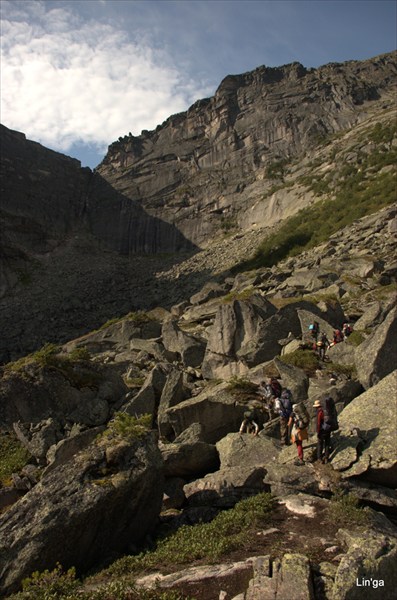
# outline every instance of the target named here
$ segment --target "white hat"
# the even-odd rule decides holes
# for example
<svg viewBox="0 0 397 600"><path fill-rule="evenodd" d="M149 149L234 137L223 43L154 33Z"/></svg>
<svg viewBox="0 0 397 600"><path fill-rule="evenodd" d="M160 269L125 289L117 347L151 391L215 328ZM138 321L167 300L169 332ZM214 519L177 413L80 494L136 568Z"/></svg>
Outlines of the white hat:
<svg viewBox="0 0 397 600"><path fill-rule="evenodd" d="M313 403L313 407L321 407L321 404L319 400L315 400L314 405Z"/></svg>

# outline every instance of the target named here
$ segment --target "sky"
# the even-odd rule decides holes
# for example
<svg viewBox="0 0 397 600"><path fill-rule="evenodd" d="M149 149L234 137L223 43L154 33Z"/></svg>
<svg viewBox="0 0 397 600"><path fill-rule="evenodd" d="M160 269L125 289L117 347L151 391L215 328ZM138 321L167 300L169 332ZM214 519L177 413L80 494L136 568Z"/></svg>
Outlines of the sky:
<svg viewBox="0 0 397 600"><path fill-rule="evenodd" d="M104 158L108 146L121 136L154 129L171 115L188 109L196 100L213 95L225 75L246 72L262 65L274 67L297 61L308 67L317 67L327 63L367 59L396 49L396 0L39 0L0 0L1 14L1 123L8 127L24 133L27 138L80 160L82 165L94 168Z"/></svg>

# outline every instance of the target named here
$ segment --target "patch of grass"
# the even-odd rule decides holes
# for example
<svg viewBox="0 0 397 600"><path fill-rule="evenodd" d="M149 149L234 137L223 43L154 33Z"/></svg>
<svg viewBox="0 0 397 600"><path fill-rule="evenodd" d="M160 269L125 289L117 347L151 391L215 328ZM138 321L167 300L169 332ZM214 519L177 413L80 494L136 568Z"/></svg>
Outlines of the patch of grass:
<svg viewBox="0 0 397 600"><path fill-rule="evenodd" d="M251 286L241 291L232 291L221 298L222 302L225 303L231 302L235 300L249 300L254 293L255 293L255 289Z"/></svg>
<svg viewBox="0 0 397 600"><path fill-rule="evenodd" d="M73 567L66 571L59 564L51 571L35 572L23 581L23 591L9 596L13 600L128 600L196 600L193 598L185 595L178 591L163 591L157 588L149 590L136 587L133 582L126 580L122 581L116 580L100 585L95 589L86 590L83 585L76 577L76 573Z"/></svg>
<svg viewBox="0 0 397 600"><path fill-rule="evenodd" d="M27 368L31 366L42 369L46 368L56 371L69 380L70 384L80 389L84 387L90 387L97 388L103 380L103 375L91 364L87 364L90 359L90 355L86 348L77 348L73 350L68 354L62 354L59 347L51 343L47 343L38 351L20 359L14 362L7 363L3 369L5 375L14 373L19 375L24 378L28 377L27 372Z"/></svg>
<svg viewBox="0 0 397 600"><path fill-rule="evenodd" d="M142 386L146 378L142 377L123 377L124 381L126 385L130 388L138 388Z"/></svg>
<svg viewBox="0 0 397 600"><path fill-rule="evenodd" d="M77 347L72 349L70 353L67 355L69 360L73 362L82 361L87 361L91 360L91 355L87 348L85 347Z"/></svg>
<svg viewBox="0 0 397 600"><path fill-rule="evenodd" d="M333 373L347 376L349 378L356 379L357 377L357 372L356 367L354 364L346 365L341 364L332 362L331 366L330 364L330 369Z"/></svg>
<svg viewBox="0 0 397 600"><path fill-rule="evenodd" d="M281 361L285 363L302 369L309 375L313 375L319 367L320 363L319 359L316 353L311 350L303 349L301 350L299 349L295 351L279 357Z"/></svg>
<svg viewBox="0 0 397 600"><path fill-rule="evenodd" d="M283 222L275 233L264 240L253 257L241 263L234 268L234 272L246 271L262 267L272 267L280 261L290 256L294 256L319 244L329 239L330 235L351 224L356 220L373 213L395 201L395 172L382 172L382 167L397 163L397 150L378 147L370 154L363 157L359 169L354 165L342 165L333 192L335 198L318 201L313 205L307 207ZM317 195L323 194L329 183L328 179L322 179L321 189L317 190ZM306 185L313 186L314 179L310 177L310 181L305 179ZM319 181L315 185L321 185Z"/></svg>
<svg viewBox="0 0 397 600"><path fill-rule="evenodd" d="M126 413L117 412L108 424L108 428L101 434L100 439L125 439L123 440L139 439L144 438L151 428L152 418L151 414L142 415L141 417L137 418Z"/></svg>
<svg viewBox="0 0 397 600"><path fill-rule="evenodd" d="M346 341L346 343L355 347L359 346L366 338L365 333L359 330L354 330L348 337Z"/></svg>
<svg viewBox="0 0 397 600"><path fill-rule="evenodd" d="M258 390L258 386L254 383L248 379L244 377L240 377L234 376L230 380L226 388L228 392L241 394L242 393L253 394Z"/></svg>
<svg viewBox="0 0 397 600"><path fill-rule="evenodd" d="M142 553L136 556L127 556L120 559L107 569L106 573L117 577L134 572L162 569L174 568L178 565L190 564L194 561L203 559L209 562L215 562L229 553L240 547L251 537L258 527L262 526L270 518L275 502L269 493L262 493L239 502L234 508L221 513L210 523L204 523L193 526L183 526L168 537L159 541L154 551Z"/></svg>
<svg viewBox="0 0 397 600"><path fill-rule="evenodd" d="M359 507L360 502L358 498L352 494L344 494L338 490L334 495L327 510L328 512L329 519L343 526L366 525L369 521L369 516L363 509Z"/></svg>
<svg viewBox="0 0 397 600"><path fill-rule="evenodd" d="M30 453L27 450L18 440L14 434L2 433L0 435L0 486L6 486L11 485L12 481L11 477L12 473L20 471L27 463L31 457Z"/></svg>
<svg viewBox="0 0 397 600"><path fill-rule="evenodd" d="M148 322L153 320L151 316L149 316L146 312L142 311L133 311L124 316L120 317L115 317L106 321L103 325L99 327L96 331L101 331L111 326L124 320L131 321L135 323L136 325L140 325Z"/></svg>

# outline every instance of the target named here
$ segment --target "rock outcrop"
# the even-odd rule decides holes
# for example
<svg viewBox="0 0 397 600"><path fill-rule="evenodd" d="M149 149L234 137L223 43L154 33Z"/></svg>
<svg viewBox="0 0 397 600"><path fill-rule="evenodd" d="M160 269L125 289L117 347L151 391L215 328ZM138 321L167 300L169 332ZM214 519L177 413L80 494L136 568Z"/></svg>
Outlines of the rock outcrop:
<svg viewBox="0 0 397 600"><path fill-rule="evenodd" d="M54 470L43 477L39 484L3 515L0 527L0 557L1 593L8 593L15 590L23 579L34 571L54 568L58 561L65 567L75 566L79 571L84 571L126 549L129 544L139 544L151 529L160 510L162 499L162 463L159 451L153 439L149 436L143 441L128 442L123 440L113 441L113 445L102 442L93 444L62 466L61 470Z"/></svg>

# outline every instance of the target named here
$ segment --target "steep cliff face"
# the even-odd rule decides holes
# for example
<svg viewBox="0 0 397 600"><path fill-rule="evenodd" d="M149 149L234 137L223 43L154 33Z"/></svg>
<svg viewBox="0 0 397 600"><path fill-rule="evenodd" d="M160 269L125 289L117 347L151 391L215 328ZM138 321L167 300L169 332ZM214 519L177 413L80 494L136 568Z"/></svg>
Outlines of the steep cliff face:
<svg viewBox="0 0 397 600"><path fill-rule="evenodd" d="M123 255L142 253L171 252L193 247L174 227L148 214L138 203L123 196L99 175L86 168L82 168L79 161L55 152L25 138L24 134L10 130L1 125L2 160L1 165L2 182L0 211L2 224L0 245L1 271L0 297L8 292L28 272L31 261L52 253L74 234L91 235L98 243Z"/></svg>
<svg viewBox="0 0 397 600"><path fill-rule="evenodd" d="M0 364L41 347L46 342L61 342L95 329L106 321L138 309L145 309L160 305L170 307L200 290L203 284L252 254L265 236L284 219L320 199L331 202L346 177L363 170L359 185L368 186L376 170L390 182L392 162L382 155L394 148L396 57L391 54L363 62L328 65L316 70L307 70L297 63L276 69L262 67L240 76L227 76L213 98L197 101L187 112L172 116L154 131L116 141L97 170L82 169L79 162L27 140L24 135L1 126L0 272ZM384 192L385 183L379 180L378 189Z"/></svg>
<svg viewBox="0 0 397 600"><path fill-rule="evenodd" d="M190 240L202 247L222 229L245 225L245 214L278 180L286 166L315 146L321 138L349 128L367 118L375 110L389 106L393 100L393 87L397 71L396 56L389 53L367 61L327 65L318 69L305 69L299 62L278 68L261 67L251 72L225 78L212 98L198 101L188 111L172 116L154 131L143 131L139 137L126 136L110 146L107 155L96 171L127 197L140 203L147 211L176 226Z"/></svg>

